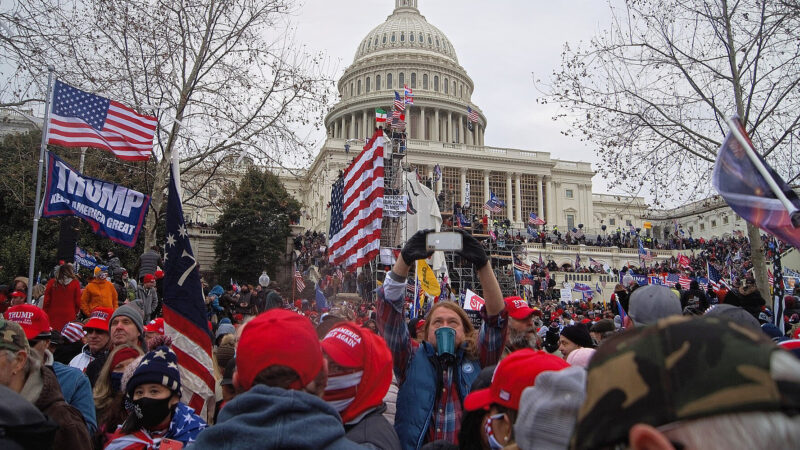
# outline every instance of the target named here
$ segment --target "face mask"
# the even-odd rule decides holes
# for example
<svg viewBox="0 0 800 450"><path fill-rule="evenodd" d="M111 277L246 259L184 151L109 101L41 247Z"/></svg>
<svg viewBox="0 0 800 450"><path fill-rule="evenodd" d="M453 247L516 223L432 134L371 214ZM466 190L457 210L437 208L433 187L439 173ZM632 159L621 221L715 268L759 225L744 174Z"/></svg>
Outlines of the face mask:
<svg viewBox="0 0 800 450"><path fill-rule="evenodd" d="M104 280L107 279L107 274L101 272L98 276L98 277L100 280Z"/></svg>
<svg viewBox="0 0 800 450"><path fill-rule="evenodd" d="M112 372L110 375L110 383L112 391L117 392L121 391L121 382L123 374L124 373L118 372Z"/></svg>
<svg viewBox="0 0 800 450"><path fill-rule="evenodd" d="M492 425L491 425L493 420L500 419L505 414L498 414L489 417L485 425L485 431L487 436L488 444L492 450L502 450L503 446L496 439L493 432Z"/></svg>
<svg viewBox="0 0 800 450"><path fill-rule="evenodd" d="M133 412L137 421L140 426L148 429L156 426L163 422L170 414L173 408L169 406L171 396L164 399L155 399L144 397L137 400L133 401Z"/></svg>

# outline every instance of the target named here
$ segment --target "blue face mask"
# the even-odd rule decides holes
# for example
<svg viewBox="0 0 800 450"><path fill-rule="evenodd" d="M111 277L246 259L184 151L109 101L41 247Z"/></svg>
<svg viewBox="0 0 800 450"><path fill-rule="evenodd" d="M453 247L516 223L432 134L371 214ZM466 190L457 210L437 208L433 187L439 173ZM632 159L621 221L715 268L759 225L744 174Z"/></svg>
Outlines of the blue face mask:
<svg viewBox="0 0 800 450"><path fill-rule="evenodd" d="M110 375L110 380L111 388L113 392L117 392L121 391L121 384L123 373L113 372Z"/></svg>
<svg viewBox="0 0 800 450"><path fill-rule="evenodd" d="M490 449L495 450L502 450L504 446L499 443L495 438L492 426L492 421L502 418L505 414L501 413L489 417L485 425L485 430L487 437L488 442Z"/></svg>

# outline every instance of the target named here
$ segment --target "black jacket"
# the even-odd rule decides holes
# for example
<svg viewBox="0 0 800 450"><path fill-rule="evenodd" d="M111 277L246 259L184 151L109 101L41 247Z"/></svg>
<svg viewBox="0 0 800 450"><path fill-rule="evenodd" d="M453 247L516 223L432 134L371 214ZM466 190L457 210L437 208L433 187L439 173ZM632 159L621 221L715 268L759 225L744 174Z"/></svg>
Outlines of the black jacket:
<svg viewBox="0 0 800 450"><path fill-rule="evenodd" d="M345 424L346 438L358 444L364 444L385 450L400 450L401 448L398 436L394 428L382 414L386 411L386 404L382 405L374 409L365 416L358 422L352 425Z"/></svg>

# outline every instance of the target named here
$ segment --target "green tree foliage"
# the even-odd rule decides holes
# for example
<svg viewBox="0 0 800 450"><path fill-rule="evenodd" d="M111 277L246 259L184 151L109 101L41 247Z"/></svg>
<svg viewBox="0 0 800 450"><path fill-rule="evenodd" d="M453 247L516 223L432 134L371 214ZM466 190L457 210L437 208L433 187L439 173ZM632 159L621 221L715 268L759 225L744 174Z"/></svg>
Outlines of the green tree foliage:
<svg viewBox="0 0 800 450"><path fill-rule="evenodd" d="M29 259L39 153L41 138L41 132L9 135L0 141L0 284L6 284L17 275L27 276ZM141 192L148 192L153 182L153 164L124 162L101 150L88 149L86 153L84 175L121 184ZM97 252L104 258L110 249L119 257L124 267L132 271L143 249L143 239L133 248L124 247L93 233L87 222L79 220L79 232L78 245L86 250ZM42 218L39 222L35 273L41 272L44 280L58 262L56 256L62 218ZM79 167L80 149L51 147L49 148L75 168Z"/></svg>
<svg viewBox="0 0 800 450"><path fill-rule="evenodd" d="M239 282L255 282L263 269L274 275L283 260L286 250L287 238L290 234L290 222L299 218L300 204L289 195L277 176L266 170L251 167L244 176L237 190L227 196L222 214L215 226L219 236L215 242L216 264L214 270L221 280L233 279Z"/></svg>

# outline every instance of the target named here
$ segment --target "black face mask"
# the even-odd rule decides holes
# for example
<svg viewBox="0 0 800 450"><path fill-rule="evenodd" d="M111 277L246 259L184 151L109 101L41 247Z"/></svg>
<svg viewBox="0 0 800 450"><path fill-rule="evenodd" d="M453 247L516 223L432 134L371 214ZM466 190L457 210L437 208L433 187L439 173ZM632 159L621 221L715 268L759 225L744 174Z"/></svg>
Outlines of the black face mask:
<svg viewBox="0 0 800 450"><path fill-rule="evenodd" d="M133 413L139 425L145 428L151 428L160 424L170 415L175 406L169 407L170 397L163 399L155 399L144 397L137 400L133 401Z"/></svg>
<svg viewBox="0 0 800 450"><path fill-rule="evenodd" d="M121 391L121 384L123 373L116 372L112 372L110 375L110 384L112 391L117 392Z"/></svg>

